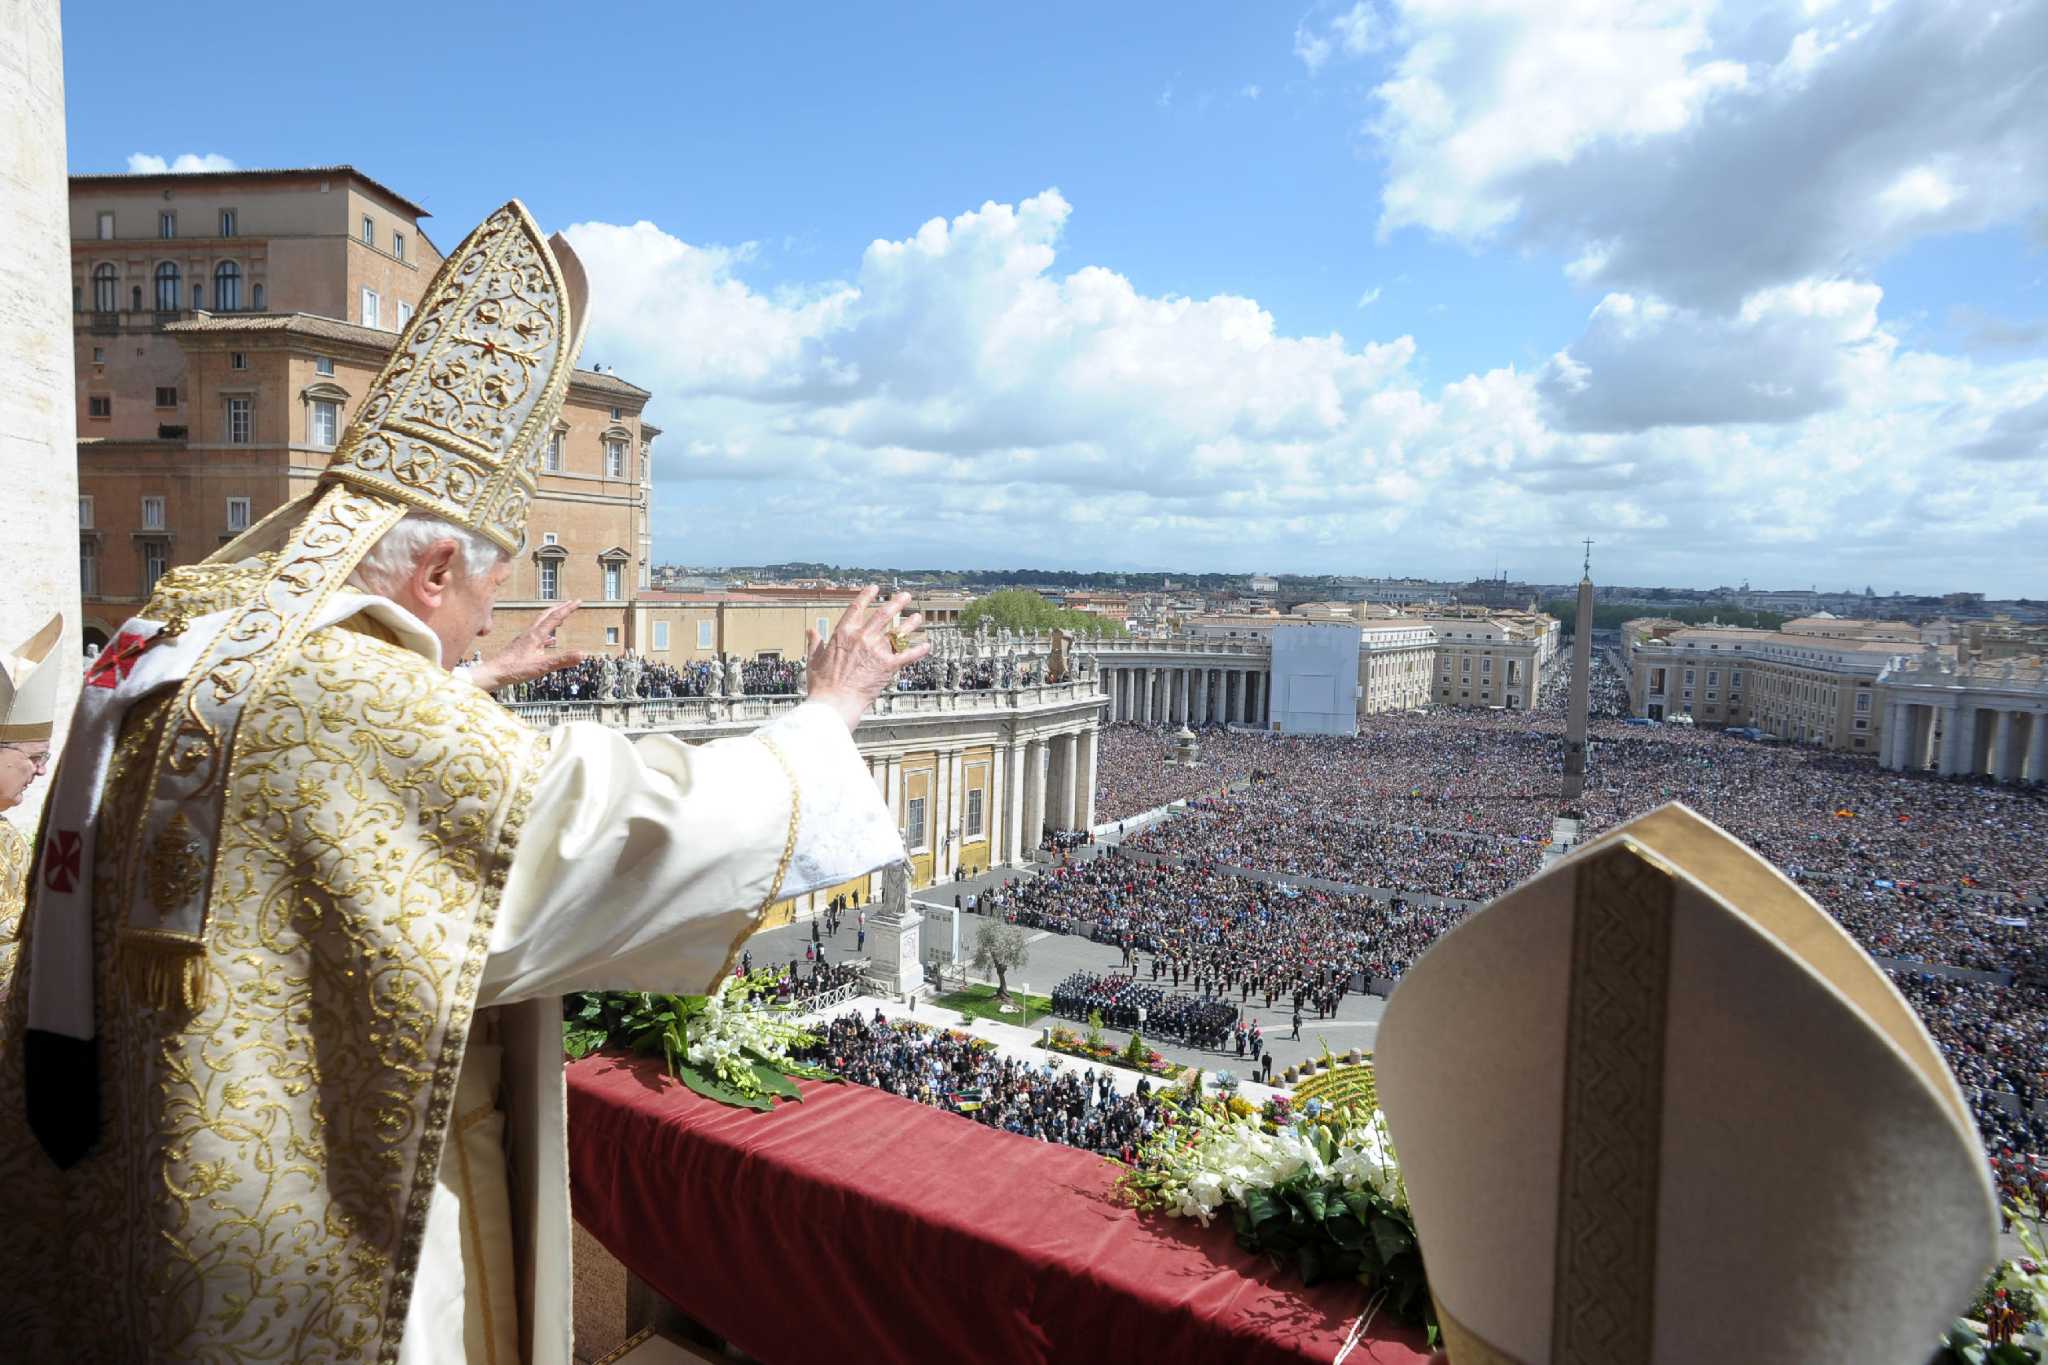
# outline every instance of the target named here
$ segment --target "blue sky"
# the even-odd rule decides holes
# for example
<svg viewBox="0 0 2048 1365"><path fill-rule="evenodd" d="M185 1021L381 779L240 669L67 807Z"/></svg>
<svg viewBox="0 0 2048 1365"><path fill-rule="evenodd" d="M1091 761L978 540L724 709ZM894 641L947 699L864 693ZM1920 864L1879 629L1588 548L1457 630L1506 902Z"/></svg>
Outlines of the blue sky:
<svg viewBox="0 0 2048 1365"><path fill-rule="evenodd" d="M1692 0L1505 6L1476 0L1314 6L606 7L416 6L402 39L365 48L362 14L287 6L252 26L243 7L185 7L181 32L232 35L229 80L138 81L134 37L159 11L115 4L66 11L70 160L75 171L124 170L134 157L218 156L245 167L350 162L426 204L442 247L513 193L584 253L598 292L586 355L657 391L657 557L700 565L813 557L847 562L1467 574L1492 568L1560 580L1590 533L1617 580L2048 592L2048 284L2048 16L2043 6L1828 3L1750 8Z"/></svg>

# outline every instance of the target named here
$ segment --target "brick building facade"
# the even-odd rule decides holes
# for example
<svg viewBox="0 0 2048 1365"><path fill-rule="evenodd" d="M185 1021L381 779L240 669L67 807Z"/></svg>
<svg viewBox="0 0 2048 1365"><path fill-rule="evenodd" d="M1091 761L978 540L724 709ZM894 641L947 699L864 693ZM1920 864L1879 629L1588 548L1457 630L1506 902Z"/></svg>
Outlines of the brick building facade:
<svg viewBox="0 0 2048 1365"><path fill-rule="evenodd" d="M311 489L443 258L420 224L426 210L347 166L297 170L71 177L81 534L80 557L86 639L99 644L138 608L163 570L202 559L265 514ZM609 373L577 371L545 460L524 549L500 598L499 631L514 632L558 599L586 602L564 633L573 647L617 650L632 641L632 599L647 584L651 549L650 448L658 430L641 420L650 393Z"/></svg>

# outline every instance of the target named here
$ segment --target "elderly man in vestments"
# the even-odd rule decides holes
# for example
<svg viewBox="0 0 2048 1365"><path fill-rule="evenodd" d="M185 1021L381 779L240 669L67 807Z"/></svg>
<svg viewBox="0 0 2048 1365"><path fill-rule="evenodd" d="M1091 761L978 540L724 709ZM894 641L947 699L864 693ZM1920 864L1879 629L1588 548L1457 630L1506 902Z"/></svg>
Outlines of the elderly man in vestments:
<svg viewBox="0 0 2048 1365"><path fill-rule="evenodd" d="M876 608L865 593L810 658L810 699L748 737L696 746L578 723L542 734L494 703L483 686L535 673L541 640L523 639L511 664L463 676L444 669L487 631L569 378L585 317L581 267L513 202L451 253L365 400L319 487L201 565L173 572L94 663L54 778L27 921L1 1012L0 1141L11 1216L0 1260L0 1360L569 1362L569 1223L559 994L583 988L702 990L727 969L770 904L901 860L903 843L849 736L866 705L923 646L900 650L902 598Z"/></svg>

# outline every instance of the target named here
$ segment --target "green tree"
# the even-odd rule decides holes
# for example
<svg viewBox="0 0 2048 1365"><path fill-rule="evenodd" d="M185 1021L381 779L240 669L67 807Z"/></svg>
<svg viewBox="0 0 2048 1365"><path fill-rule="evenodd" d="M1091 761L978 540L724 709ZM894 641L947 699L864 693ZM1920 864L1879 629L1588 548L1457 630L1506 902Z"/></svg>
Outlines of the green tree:
<svg viewBox="0 0 2048 1365"><path fill-rule="evenodd" d="M981 925L973 946L972 966L978 970L995 972L997 979L997 999L1007 1002L1010 998L1007 991L1007 975L1009 971L1022 969L1029 962L1028 934L1023 927L998 922Z"/></svg>
<svg viewBox="0 0 2048 1365"><path fill-rule="evenodd" d="M970 632L977 629L981 620L988 619L993 627L1006 627L1014 631L1045 631L1062 628L1079 633L1097 632L1122 637L1126 632L1121 624L1093 614L1059 606L1040 594L1026 589L1006 589L987 594L969 603L961 614L961 630Z"/></svg>

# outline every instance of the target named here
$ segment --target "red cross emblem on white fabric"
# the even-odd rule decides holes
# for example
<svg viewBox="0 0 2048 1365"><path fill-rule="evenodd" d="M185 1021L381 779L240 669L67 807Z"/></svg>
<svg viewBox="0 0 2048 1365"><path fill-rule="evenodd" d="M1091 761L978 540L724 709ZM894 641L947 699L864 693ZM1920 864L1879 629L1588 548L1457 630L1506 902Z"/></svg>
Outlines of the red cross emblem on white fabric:
<svg viewBox="0 0 2048 1365"><path fill-rule="evenodd" d="M112 689L127 678L140 655L154 637L146 637L134 632L122 632L95 660L85 679L85 686Z"/></svg>

